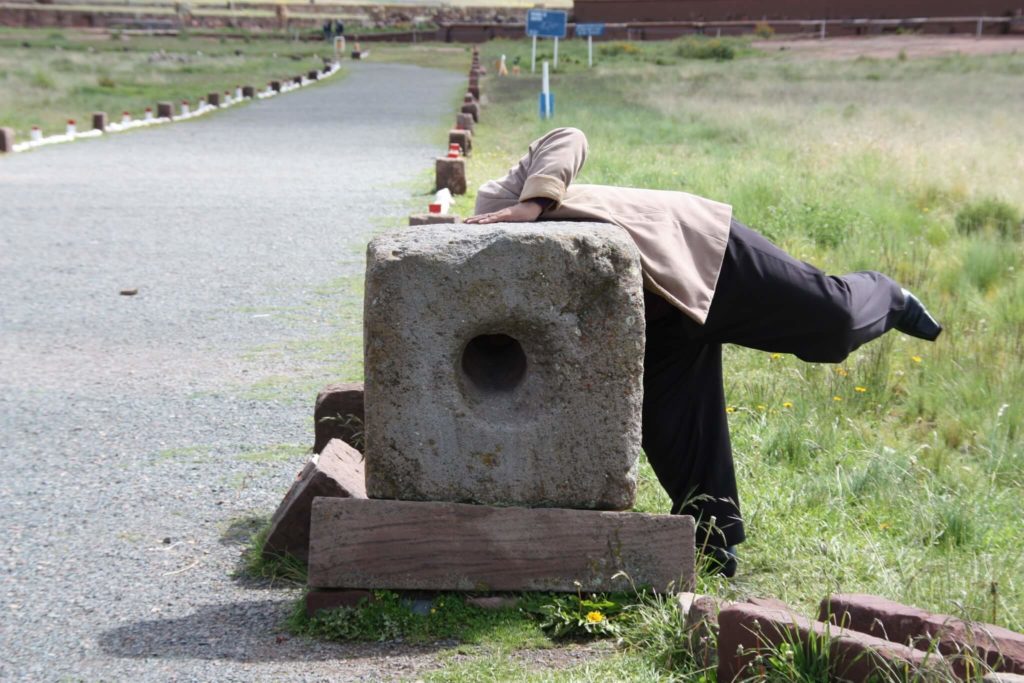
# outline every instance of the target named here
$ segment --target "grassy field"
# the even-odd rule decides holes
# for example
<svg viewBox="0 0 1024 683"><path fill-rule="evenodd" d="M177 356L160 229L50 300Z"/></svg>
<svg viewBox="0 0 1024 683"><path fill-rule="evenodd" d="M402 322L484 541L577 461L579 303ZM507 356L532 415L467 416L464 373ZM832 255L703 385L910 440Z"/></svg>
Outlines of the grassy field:
<svg viewBox="0 0 1024 683"><path fill-rule="evenodd" d="M749 540L742 548L742 572L727 590L778 596L809 611L830 590L873 592L929 608L1024 629L1024 376L1024 286L1021 211L1024 202L1023 55L918 60L794 61L783 55L750 55L722 61L685 59L686 43L611 45L600 48L598 68L588 71L580 43L572 41L562 51L564 72L552 78L558 113L552 125L536 119L537 78L489 79L483 83L492 104L478 133L470 186L503 172L531 140L553 125L574 125L589 135L591 155L580 181L687 191L730 202L738 219L760 230L792 253L833 273L873 268L890 274L920 295L947 327L939 342L932 345L894 333L863 348L841 365L819 365L734 347L726 352L727 394ZM492 43L484 48L488 62L501 52L529 63L528 45ZM638 507L664 511L659 491L650 491Z"/></svg>
<svg viewBox="0 0 1024 683"><path fill-rule="evenodd" d="M552 79L558 114L550 124L536 119L538 77L487 78L482 85L491 103L477 132L470 187L503 173L533 139L555 125L577 126L589 135L591 154L580 181L689 191L732 203L736 215L796 255L833 273L873 268L890 274L920 295L947 327L939 343L930 344L894 333L861 349L840 365L806 364L792 358L732 347L726 350L727 396L749 541L741 547L741 574L731 583L706 578L700 589L728 597L753 594L780 597L808 614L831 591L870 592L922 607L1024 630L1024 400L1024 286L1021 213L1024 201L1023 55L882 60L820 61L750 51L742 44L729 44L733 59L692 59L709 46L692 42L601 45L596 69L586 69L583 44L574 40L561 46L562 71ZM651 610L624 641L640 648L562 673L529 671L499 656L502 646L429 678L433 680L554 680L699 678L691 661L674 653L670 610ZM500 53L530 68L526 41L485 44L484 62L491 66ZM638 510L664 512L668 502L645 466ZM470 214L472 194L457 209Z"/></svg>
<svg viewBox="0 0 1024 683"><path fill-rule="evenodd" d="M125 110L140 118L146 106L154 107L159 99L177 103L186 99L194 103L209 92L231 90L237 85L265 86L269 80L297 76L323 65L321 58L333 54L324 44L281 40L237 41L187 37L173 38L116 36L112 39L70 31L11 29L0 29L0 125L13 128L17 140L25 140L32 125L39 125L46 135L61 133L68 118L87 124L93 111L106 111L114 121Z"/></svg>

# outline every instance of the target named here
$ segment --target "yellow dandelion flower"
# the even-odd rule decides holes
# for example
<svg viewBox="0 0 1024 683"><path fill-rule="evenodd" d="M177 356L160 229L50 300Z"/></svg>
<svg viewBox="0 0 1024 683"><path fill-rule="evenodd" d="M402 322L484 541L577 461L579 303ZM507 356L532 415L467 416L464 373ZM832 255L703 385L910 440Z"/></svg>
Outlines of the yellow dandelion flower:
<svg viewBox="0 0 1024 683"><path fill-rule="evenodd" d="M927 213L931 210L927 207L925 207L921 210L925 213Z"/></svg>
<svg viewBox="0 0 1024 683"><path fill-rule="evenodd" d="M846 369L845 369L841 367L836 370L837 374L842 377L847 377L849 373Z"/></svg>
<svg viewBox="0 0 1024 683"><path fill-rule="evenodd" d="M923 359L922 358L921 356L915 355L911 356L911 360L915 363L921 363Z"/></svg>
<svg viewBox="0 0 1024 683"><path fill-rule="evenodd" d="M844 400L843 399L841 396L836 395L835 397L834 395L832 400L836 402L840 402Z"/></svg>
<svg viewBox="0 0 1024 683"><path fill-rule="evenodd" d="M879 525L879 529L884 530L891 528L891 524L888 522L881 522Z"/></svg>
<svg viewBox="0 0 1024 683"><path fill-rule="evenodd" d="M605 616L599 611L590 611L586 616L587 622L591 624L601 623L605 620Z"/></svg>
<svg viewBox="0 0 1024 683"><path fill-rule="evenodd" d="M863 393L867 392L867 388L862 386L855 386L855 391L859 393Z"/></svg>
<svg viewBox="0 0 1024 683"><path fill-rule="evenodd" d="M788 401L787 401L782 404L784 408L791 408L793 407L793 403Z"/></svg>
<svg viewBox="0 0 1024 683"><path fill-rule="evenodd" d="M726 410L727 413L734 413L736 409L732 406L727 406L725 410Z"/></svg>
<svg viewBox="0 0 1024 683"><path fill-rule="evenodd" d="M767 406L763 404L759 404L756 406L759 411L765 411L767 407Z"/></svg>
<svg viewBox="0 0 1024 683"><path fill-rule="evenodd" d="M770 357L772 359L780 359L782 356L782 354L780 353L772 353Z"/></svg>

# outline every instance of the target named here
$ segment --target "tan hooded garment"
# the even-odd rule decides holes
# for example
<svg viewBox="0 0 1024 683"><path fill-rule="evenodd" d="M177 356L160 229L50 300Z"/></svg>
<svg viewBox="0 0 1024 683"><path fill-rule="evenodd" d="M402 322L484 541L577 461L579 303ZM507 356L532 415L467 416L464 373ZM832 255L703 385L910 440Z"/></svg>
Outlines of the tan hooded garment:
<svg viewBox="0 0 1024 683"><path fill-rule="evenodd" d="M581 184L572 184L587 156L587 140L582 132L573 128L559 128L552 131L531 144L528 152L504 178L487 182L477 191L476 214L493 212L530 199L545 197L555 203L542 213L541 220L589 220L614 224L627 231L640 252L645 286L701 324L705 322L718 279L729 235L732 210L731 206L682 192L652 190Z"/></svg>

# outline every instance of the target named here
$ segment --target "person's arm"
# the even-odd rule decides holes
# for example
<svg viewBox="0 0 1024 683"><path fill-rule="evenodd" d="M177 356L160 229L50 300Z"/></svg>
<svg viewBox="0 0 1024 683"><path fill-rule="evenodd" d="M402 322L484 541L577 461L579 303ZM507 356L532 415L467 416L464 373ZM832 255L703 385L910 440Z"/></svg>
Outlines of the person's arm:
<svg viewBox="0 0 1024 683"><path fill-rule="evenodd" d="M525 222L536 220L542 211L558 207L567 189L582 168L587 154L587 140L582 132L574 128L560 128L552 131L532 143L527 153L505 177L485 183L478 191L476 206L476 215L467 219L466 223Z"/></svg>

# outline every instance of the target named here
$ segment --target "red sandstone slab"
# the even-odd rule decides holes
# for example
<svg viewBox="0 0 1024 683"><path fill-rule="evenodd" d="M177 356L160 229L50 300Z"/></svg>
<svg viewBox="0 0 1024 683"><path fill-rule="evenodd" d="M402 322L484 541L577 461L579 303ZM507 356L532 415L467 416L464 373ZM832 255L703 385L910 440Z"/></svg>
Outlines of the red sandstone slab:
<svg viewBox="0 0 1024 683"><path fill-rule="evenodd" d="M314 422L315 438L313 453L320 453L332 439L339 439L360 450L363 439L364 407L364 388L362 382L332 384L323 388L318 394L314 409Z"/></svg>
<svg viewBox="0 0 1024 683"><path fill-rule="evenodd" d="M758 653L777 648L784 643L807 643L811 635L828 640L834 677L853 683L865 683L872 680L882 671L895 674L920 672L922 680L930 680L948 670L948 663L938 653L928 653L903 645L819 621L812 621L788 611L748 604L735 604L722 609L718 616L719 629L718 644L719 665L718 683L729 683L744 680L759 673L755 659Z"/></svg>
<svg viewBox="0 0 1024 683"><path fill-rule="evenodd" d="M848 628L924 649L932 648L932 641L937 640L939 651L948 656L959 654L970 648L994 670L1024 675L1024 635L993 625L978 623L972 624L948 615L935 614L876 596L861 594L836 594L821 603L820 618L829 619ZM954 669L961 675L965 674L963 658L953 656L952 661Z"/></svg>
<svg viewBox="0 0 1024 683"><path fill-rule="evenodd" d="M323 451L312 458L298 475L271 519L271 527L264 545L264 554L289 554L303 561L308 560L310 513L314 499L318 497L339 497L366 498L365 479L362 454L342 441L336 439L331 441Z"/></svg>
<svg viewBox="0 0 1024 683"><path fill-rule="evenodd" d="M659 591L691 589L695 579L694 521L692 517L547 508L496 507L453 503L319 498L314 501L310 527L309 586L319 588L486 591L601 591L629 589L628 581L611 577L624 571L637 586L650 586Z"/></svg>
<svg viewBox="0 0 1024 683"><path fill-rule="evenodd" d="M0 153L4 153L13 152L14 142L14 132L12 128L8 127L0 127Z"/></svg>
<svg viewBox="0 0 1024 683"><path fill-rule="evenodd" d="M435 166L435 190L447 188L454 195L463 195L467 192L466 166L464 157L456 158L441 157L436 159Z"/></svg>

